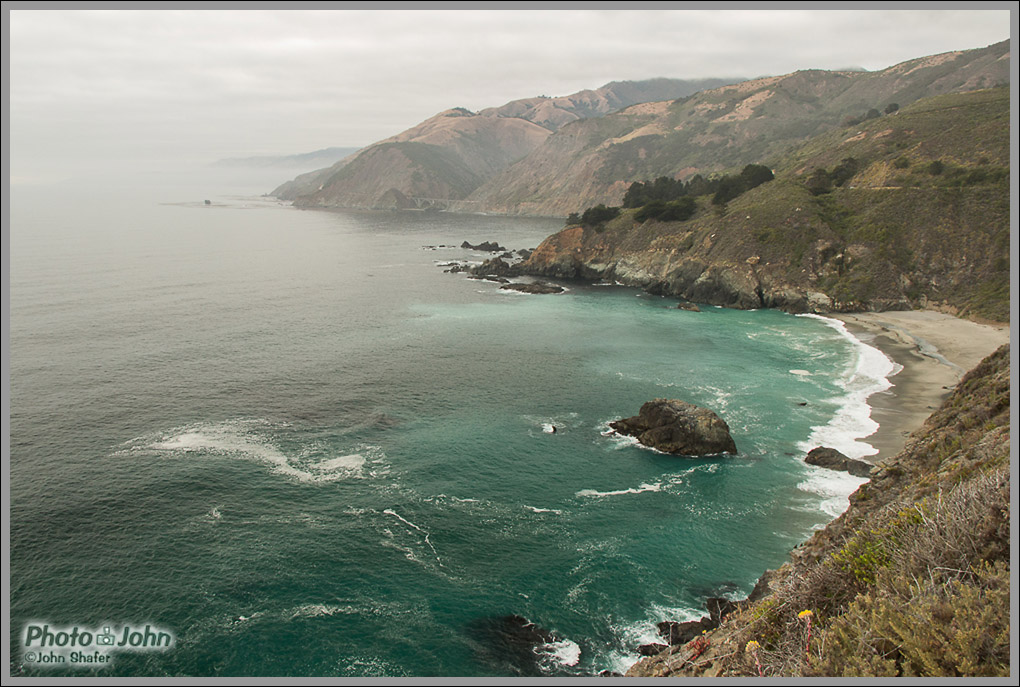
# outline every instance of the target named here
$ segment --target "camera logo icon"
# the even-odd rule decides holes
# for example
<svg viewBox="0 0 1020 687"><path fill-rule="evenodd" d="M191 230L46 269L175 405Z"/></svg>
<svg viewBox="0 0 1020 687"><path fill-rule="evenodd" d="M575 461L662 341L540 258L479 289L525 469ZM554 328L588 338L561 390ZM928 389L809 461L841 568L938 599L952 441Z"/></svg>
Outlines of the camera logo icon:
<svg viewBox="0 0 1020 687"><path fill-rule="evenodd" d="M96 635L96 644L103 646L112 646L115 642L115 636L110 631L110 627L103 627L103 633Z"/></svg>

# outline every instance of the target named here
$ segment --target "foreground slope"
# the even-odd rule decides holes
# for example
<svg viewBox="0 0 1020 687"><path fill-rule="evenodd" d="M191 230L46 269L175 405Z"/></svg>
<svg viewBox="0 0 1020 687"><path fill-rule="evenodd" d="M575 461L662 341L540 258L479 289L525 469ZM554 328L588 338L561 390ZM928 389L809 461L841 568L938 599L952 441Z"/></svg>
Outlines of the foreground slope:
<svg viewBox="0 0 1020 687"><path fill-rule="evenodd" d="M675 101L641 104L602 118L578 121L561 128L526 157L479 187L459 209L511 214L562 216L599 203L618 206L629 183L666 175L684 179L696 173L705 175L752 161L770 163L791 146L839 126L842 122L876 114L893 105L905 106L923 97L982 89L1009 83L1009 42L1005 41L981 49L953 52L914 59L877 72L805 70L786 75L763 78L701 92Z"/></svg>
<svg viewBox="0 0 1020 687"><path fill-rule="evenodd" d="M929 98L889 115L821 135L777 162L773 179L722 205L713 205L710 196L699 197L695 217L683 222L637 221L632 210L600 227L570 226L545 240L520 268L522 273L563 278L612 280L693 301L738 308L774 307L796 312L835 312L932 307L963 316L1008 321L1009 311L1009 91L1007 87ZM839 168L845 171L829 189L811 186L820 169L828 178Z"/></svg>
<svg viewBox="0 0 1020 687"><path fill-rule="evenodd" d="M851 496L849 510L792 553L791 562L763 576L749 599L695 647L676 647L634 665L628 676L1009 676L1010 670L1010 350L1007 344L968 373L946 401L909 440L903 452L872 472L872 479Z"/></svg>

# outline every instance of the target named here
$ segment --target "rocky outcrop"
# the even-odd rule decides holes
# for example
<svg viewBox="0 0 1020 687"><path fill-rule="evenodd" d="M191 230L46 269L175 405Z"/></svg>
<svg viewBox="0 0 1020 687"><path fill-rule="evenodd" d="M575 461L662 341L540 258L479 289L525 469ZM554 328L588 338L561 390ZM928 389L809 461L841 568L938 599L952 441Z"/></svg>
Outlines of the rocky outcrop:
<svg viewBox="0 0 1020 687"><path fill-rule="evenodd" d="M497 242L491 241L487 241L474 245L465 240L460 247L462 248L488 252L505 252L507 249L501 246Z"/></svg>
<svg viewBox="0 0 1020 687"><path fill-rule="evenodd" d="M874 466L864 461L850 458L835 449L824 447L816 447L807 454L805 460L807 464L850 473L852 475L860 477L869 477L871 471Z"/></svg>
<svg viewBox="0 0 1020 687"><path fill-rule="evenodd" d="M638 415L610 423L610 427L619 433L635 437L644 445L670 454L690 456L734 454L738 451L727 424L712 411L681 400L671 399L657 399L643 404Z"/></svg>
<svg viewBox="0 0 1020 687"><path fill-rule="evenodd" d="M511 290L523 293L539 295L562 293L565 289L557 285L543 282L535 282L531 283L513 283L505 284L499 288L506 290Z"/></svg>

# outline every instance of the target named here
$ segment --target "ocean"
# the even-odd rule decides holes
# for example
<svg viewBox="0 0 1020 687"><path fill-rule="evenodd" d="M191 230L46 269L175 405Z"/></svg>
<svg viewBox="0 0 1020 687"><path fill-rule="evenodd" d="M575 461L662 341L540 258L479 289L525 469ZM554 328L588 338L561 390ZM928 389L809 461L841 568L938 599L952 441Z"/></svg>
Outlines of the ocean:
<svg viewBox="0 0 1020 687"><path fill-rule="evenodd" d="M767 311L677 310L675 301L617 285L570 285L563 295L523 295L443 270L442 263L490 257L458 246L492 239L511 249L534 247L563 220L413 212L303 211L257 194L254 188L219 190L152 184L138 188L13 187L10 251L10 440L11 669L14 674L158 676L462 676L587 675L627 669L641 644L657 640L656 622L699 618L707 597L744 597L764 570L782 565L791 549L842 511L860 479L803 464L806 450L825 443L857 458L874 452L864 438L874 430L866 398L887 388L894 364L833 320ZM713 409L730 425L739 455L693 459L658 454L610 432L607 424L657 397L679 398ZM23 646L27 628L157 628L173 635L172 647L116 651L103 666L47 662ZM521 637L514 616L541 627L541 642Z"/></svg>

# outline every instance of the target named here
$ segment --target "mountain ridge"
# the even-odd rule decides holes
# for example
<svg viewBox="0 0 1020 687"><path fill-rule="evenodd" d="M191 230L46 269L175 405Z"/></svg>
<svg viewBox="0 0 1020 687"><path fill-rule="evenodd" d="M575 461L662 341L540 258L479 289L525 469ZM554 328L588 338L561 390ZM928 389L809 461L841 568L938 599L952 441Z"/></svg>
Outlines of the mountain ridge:
<svg viewBox="0 0 1020 687"><path fill-rule="evenodd" d="M670 79L652 79L638 82L612 82L597 89L554 98L540 97L511 101L501 106L472 112L464 108L447 109L404 131L370 145L330 167L302 175L277 187L271 194L300 206L377 208L412 207L411 197L421 197L443 202L442 209L449 209L448 201L464 199L469 192L533 150L549 135L567 123L590 117L600 117L645 98L674 98L707 86L717 86L732 79L704 79L689 81ZM434 146L434 150L405 154L399 148L412 143Z"/></svg>

